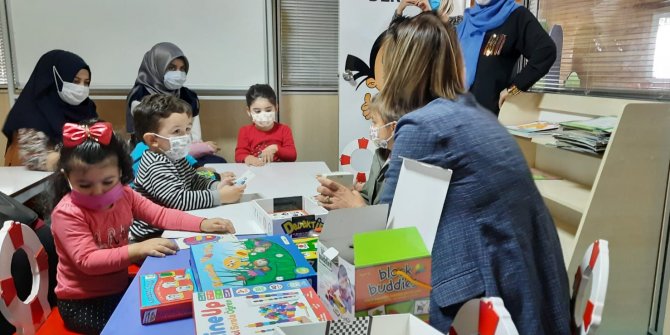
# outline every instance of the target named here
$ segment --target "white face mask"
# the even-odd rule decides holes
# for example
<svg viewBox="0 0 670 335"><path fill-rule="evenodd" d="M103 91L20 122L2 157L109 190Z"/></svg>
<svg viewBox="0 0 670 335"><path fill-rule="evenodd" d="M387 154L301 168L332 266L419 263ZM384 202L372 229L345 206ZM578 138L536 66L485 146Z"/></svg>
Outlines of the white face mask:
<svg viewBox="0 0 670 335"><path fill-rule="evenodd" d="M481 6L486 6L490 4L491 2L491 0L475 0L476 3Z"/></svg>
<svg viewBox="0 0 670 335"><path fill-rule="evenodd" d="M164 83L167 88L171 90L176 90L181 88L184 84L186 80L186 73L182 71L167 71L164 76Z"/></svg>
<svg viewBox="0 0 670 335"><path fill-rule="evenodd" d="M71 105L76 106L80 104L89 97L89 87L68 82L63 81L55 66L53 66L54 79L56 83L57 89L59 81L62 82L62 87L61 91L57 90L58 94L63 101Z"/></svg>
<svg viewBox="0 0 670 335"><path fill-rule="evenodd" d="M372 140L375 145L379 148L386 149L388 148L388 141L393 137L393 133L386 139L380 139L379 136L379 130L386 127L396 123L395 121L391 122L379 127L374 127L372 124L370 127L370 140Z"/></svg>
<svg viewBox="0 0 670 335"><path fill-rule="evenodd" d="M163 150L163 152L169 159L174 161L185 158L188 154L188 150L191 143L192 142L191 135L187 135L171 137L165 137L157 134L153 134L156 136L168 140L170 143L170 150Z"/></svg>
<svg viewBox="0 0 670 335"><path fill-rule="evenodd" d="M276 113L277 112L273 111L271 112L251 113L251 116L254 123L260 127L263 128L269 127L269 126L273 125L276 119Z"/></svg>

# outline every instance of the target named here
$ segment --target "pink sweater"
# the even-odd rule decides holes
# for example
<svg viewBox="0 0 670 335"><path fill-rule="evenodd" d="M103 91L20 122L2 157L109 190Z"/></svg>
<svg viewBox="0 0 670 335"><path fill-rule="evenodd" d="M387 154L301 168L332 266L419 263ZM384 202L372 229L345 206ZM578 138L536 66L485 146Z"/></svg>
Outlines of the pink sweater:
<svg viewBox="0 0 670 335"><path fill-rule="evenodd" d="M164 208L144 198L127 186L124 186L124 196L110 208L102 211L93 211L73 205L69 193L60 201L52 213L52 231L59 260L57 271L57 281L56 294L59 299L85 299L125 292L128 282L127 268L130 264L128 249L128 230L135 217L165 229L192 231L200 231L201 218L173 209Z"/></svg>

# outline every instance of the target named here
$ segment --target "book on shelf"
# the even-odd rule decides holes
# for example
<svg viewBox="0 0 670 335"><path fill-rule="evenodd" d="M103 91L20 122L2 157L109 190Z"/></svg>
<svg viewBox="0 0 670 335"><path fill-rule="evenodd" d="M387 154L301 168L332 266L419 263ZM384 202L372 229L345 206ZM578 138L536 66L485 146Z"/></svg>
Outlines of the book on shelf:
<svg viewBox="0 0 670 335"><path fill-rule="evenodd" d="M538 135L547 135L550 131L559 129L559 124L543 121L537 121L519 125L507 126L506 127L510 133L518 136L525 137L529 138Z"/></svg>
<svg viewBox="0 0 670 335"><path fill-rule="evenodd" d="M563 179L563 178L535 168L531 168L531 174L534 180L559 180Z"/></svg>
<svg viewBox="0 0 670 335"><path fill-rule="evenodd" d="M591 132L602 132L611 133L618 122L618 118L615 116L604 116L585 120L581 120L561 122L560 125L565 129L576 129L583 130Z"/></svg>
<svg viewBox="0 0 670 335"><path fill-rule="evenodd" d="M603 132L596 132L581 130L564 130L554 134L553 137L557 140L556 145L559 148L580 152L595 154L603 154L609 141L609 133Z"/></svg>

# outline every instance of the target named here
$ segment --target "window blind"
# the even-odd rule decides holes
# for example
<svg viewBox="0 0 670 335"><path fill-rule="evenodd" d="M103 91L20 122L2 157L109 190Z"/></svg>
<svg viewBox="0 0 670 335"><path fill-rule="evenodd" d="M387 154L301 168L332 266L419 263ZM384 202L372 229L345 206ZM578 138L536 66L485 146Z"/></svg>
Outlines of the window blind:
<svg viewBox="0 0 670 335"><path fill-rule="evenodd" d="M326 0L279 0L280 62L280 85L283 91L337 91L338 75L337 67L338 43L338 12L339 8L338 1Z"/></svg>
<svg viewBox="0 0 670 335"><path fill-rule="evenodd" d="M560 59L548 74L534 86L534 90L557 91L569 91L582 94L610 95L664 99L670 99L670 0L538 0L538 19L546 25L550 31L560 26L562 33L562 47L557 43Z"/></svg>

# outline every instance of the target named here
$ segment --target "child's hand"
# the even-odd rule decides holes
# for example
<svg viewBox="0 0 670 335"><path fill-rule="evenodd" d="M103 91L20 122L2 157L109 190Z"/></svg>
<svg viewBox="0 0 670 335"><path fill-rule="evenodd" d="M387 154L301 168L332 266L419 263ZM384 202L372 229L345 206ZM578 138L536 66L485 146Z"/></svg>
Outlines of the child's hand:
<svg viewBox="0 0 670 335"><path fill-rule="evenodd" d="M239 201L246 187L246 185L237 186L225 185L222 182L219 186L219 191L221 203L234 203Z"/></svg>
<svg viewBox="0 0 670 335"><path fill-rule="evenodd" d="M260 159L254 156L250 155L244 159L245 164L252 166L263 166L265 163Z"/></svg>
<svg viewBox="0 0 670 335"><path fill-rule="evenodd" d="M235 177L226 177L221 179L221 184L219 185L226 186L230 186L234 185Z"/></svg>
<svg viewBox="0 0 670 335"><path fill-rule="evenodd" d="M216 218L206 219L201 222L200 228L202 232L215 233L231 233L231 234L235 233L235 229L231 221L226 219Z"/></svg>
<svg viewBox="0 0 670 335"><path fill-rule="evenodd" d="M217 152L221 150L220 149L216 143L212 141L203 142L206 144L210 147L213 152Z"/></svg>
<svg viewBox="0 0 670 335"><path fill-rule="evenodd" d="M356 191L360 192L362 191L365 184L364 182L356 182L353 188Z"/></svg>
<svg viewBox="0 0 670 335"><path fill-rule="evenodd" d="M148 256L159 257L164 257L167 255L171 255L175 254L179 247L171 240L163 238L154 238L142 242L131 244L128 247L130 261L134 263L142 261Z"/></svg>
<svg viewBox="0 0 670 335"><path fill-rule="evenodd" d="M278 145L274 144L267 147L263 150L262 151L259 157L264 163L269 163L273 161L274 160L274 156L278 150Z"/></svg>
<svg viewBox="0 0 670 335"><path fill-rule="evenodd" d="M234 179L236 177L235 173L227 171L220 174L223 180L224 179L228 178L232 178Z"/></svg>

